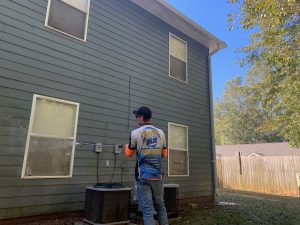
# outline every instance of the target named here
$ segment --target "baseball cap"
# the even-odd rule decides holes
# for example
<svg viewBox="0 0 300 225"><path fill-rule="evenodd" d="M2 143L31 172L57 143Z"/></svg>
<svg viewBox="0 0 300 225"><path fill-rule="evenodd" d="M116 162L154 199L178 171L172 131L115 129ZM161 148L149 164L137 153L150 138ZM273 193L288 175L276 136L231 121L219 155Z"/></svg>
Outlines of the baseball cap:
<svg viewBox="0 0 300 225"><path fill-rule="evenodd" d="M133 110L133 114L135 114L136 118L139 116L143 116L144 120L149 120L151 118L152 114L151 110L147 107L143 106L141 107L137 110Z"/></svg>

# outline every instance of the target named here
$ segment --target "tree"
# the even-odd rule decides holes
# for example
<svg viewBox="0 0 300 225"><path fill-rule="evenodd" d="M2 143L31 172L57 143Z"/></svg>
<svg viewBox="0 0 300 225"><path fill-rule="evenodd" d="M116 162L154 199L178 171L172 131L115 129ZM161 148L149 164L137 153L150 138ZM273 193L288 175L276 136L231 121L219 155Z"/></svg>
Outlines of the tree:
<svg viewBox="0 0 300 225"><path fill-rule="evenodd" d="M283 141L278 135L278 132L265 132L261 125L268 123L270 119L269 115L262 110L261 103L255 98L253 98L253 93L252 89L248 84L242 85L242 80L239 76L227 82L225 89L221 99L217 101L214 106L215 116L215 128L216 144L237 144L258 143L262 143L276 141Z"/></svg>
<svg viewBox="0 0 300 225"><path fill-rule="evenodd" d="M298 0L245 0L241 1L235 0L228 0L227 2L238 8L239 14L233 13L229 15L229 19L232 29L235 19L239 19L242 28L246 30L250 29L254 32L251 37L251 43L240 50L245 55L240 64L247 65L250 67L247 74L247 80L253 93L253 97L257 102L261 102L261 107L271 120L264 124L261 128L264 132L274 133L278 131L292 146L300 146L300 47L300 20L300 4Z"/></svg>

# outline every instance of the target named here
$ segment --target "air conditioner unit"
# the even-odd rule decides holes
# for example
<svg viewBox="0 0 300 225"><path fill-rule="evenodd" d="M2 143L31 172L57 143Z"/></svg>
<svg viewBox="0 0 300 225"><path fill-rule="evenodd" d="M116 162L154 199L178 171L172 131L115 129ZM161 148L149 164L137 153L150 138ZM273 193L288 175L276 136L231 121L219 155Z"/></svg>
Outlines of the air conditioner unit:
<svg viewBox="0 0 300 225"><path fill-rule="evenodd" d="M85 221L91 224L96 225L100 225L111 224L109 225L118 224L129 224L130 203L131 193L131 188L108 188L90 187L86 187L85 210Z"/></svg>
<svg viewBox="0 0 300 225"><path fill-rule="evenodd" d="M164 184L164 200L166 209L168 214L168 218L173 218L178 216L178 201L179 189L179 185L177 184Z"/></svg>
<svg viewBox="0 0 300 225"><path fill-rule="evenodd" d="M179 185L177 184L165 184L163 185L164 189L164 199L166 210L167 210L168 218L176 218L178 215L178 201L179 189ZM136 213L138 217L143 217L142 209L139 206ZM157 216L154 207L153 209L153 213L155 218L157 218Z"/></svg>

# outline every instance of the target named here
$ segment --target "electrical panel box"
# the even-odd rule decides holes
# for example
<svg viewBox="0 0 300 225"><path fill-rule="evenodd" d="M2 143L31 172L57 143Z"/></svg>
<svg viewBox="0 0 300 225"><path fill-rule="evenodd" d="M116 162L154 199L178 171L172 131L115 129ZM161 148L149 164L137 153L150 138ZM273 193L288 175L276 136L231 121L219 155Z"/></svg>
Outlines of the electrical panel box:
<svg viewBox="0 0 300 225"><path fill-rule="evenodd" d="M101 143L96 143L95 146L95 152L97 153L102 152L103 146L103 144Z"/></svg>
<svg viewBox="0 0 300 225"><path fill-rule="evenodd" d="M122 146L117 144L115 144L114 147L114 153L116 154L120 154L122 150Z"/></svg>

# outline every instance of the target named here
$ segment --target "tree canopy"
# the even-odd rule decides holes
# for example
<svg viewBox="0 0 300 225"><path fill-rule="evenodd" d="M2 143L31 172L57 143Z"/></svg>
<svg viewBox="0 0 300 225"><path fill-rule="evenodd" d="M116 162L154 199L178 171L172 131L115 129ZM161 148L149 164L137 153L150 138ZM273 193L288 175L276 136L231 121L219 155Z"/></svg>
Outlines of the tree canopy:
<svg viewBox="0 0 300 225"><path fill-rule="evenodd" d="M270 132L265 130L263 126L273 120L268 113L264 111L260 101L255 96L253 90L249 84L242 84L242 80L239 76L227 82L222 98L214 103L215 113L215 122L216 144L234 144L257 143L274 142L283 140L280 136L277 130Z"/></svg>
<svg viewBox="0 0 300 225"><path fill-rule="evenodd" d="M243 91L240 95L243 99L243 104L254 104L251 106L247 105L256 112L258 121L251 120L252 134L267 134L280 136L294 146L300 146L300 51L299 47L300 43L300 2L297 0L227 0L228 3L233 5L233 11L229 16L230 28L234 29L237 25L246 30L252 29L251 41L249 45L239 50L244 53L244 57L241 61L241 65L247 65L248 69L245 86L239 85L236 79L232 81L228 84L227 89L232 87L236 88L240 87ZM225 94L222 101L217 102L216 107L216 116L218 116L218 107L225 107L228 96L225 89ZM227 123L220 117L215 119L218 124ZM240 121L248 119L247 115L242 115ZM233 117L232 123L236 123L237 117ZM243 142L251 142L247 137L245 141L241 136ZM216 124L216 131L220 125ZM237 126L235 132L238 132L239 128ZM239 21L236 25L234 21Z"/></svg>

